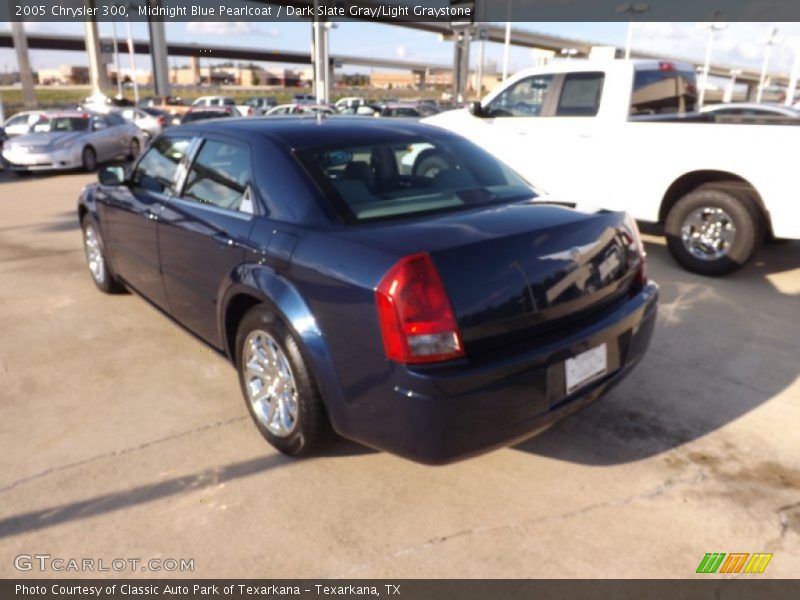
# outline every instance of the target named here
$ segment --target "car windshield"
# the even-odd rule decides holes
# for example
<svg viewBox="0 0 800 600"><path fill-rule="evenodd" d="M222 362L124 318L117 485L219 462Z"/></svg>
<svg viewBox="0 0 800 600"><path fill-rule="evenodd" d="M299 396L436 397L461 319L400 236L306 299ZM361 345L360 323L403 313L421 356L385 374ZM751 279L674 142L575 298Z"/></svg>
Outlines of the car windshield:
<svg viewBox="0 0 800 600"><path fill-rule="evenodd" d="M40 121L33 126L33 133L58 132L87 131L89 128L89 119L82 117L53 117Z"/></svg>
<svg viewBox="0 0 800 600"><path fill-rule="evenodd" d="M297 151L299 159L345 220L358 222L417 215L437 211L451 211L533 197L537 194L530 186L509 168L467 140L419 140L408 143L375 143L367 145L318 148Z"/></svg>

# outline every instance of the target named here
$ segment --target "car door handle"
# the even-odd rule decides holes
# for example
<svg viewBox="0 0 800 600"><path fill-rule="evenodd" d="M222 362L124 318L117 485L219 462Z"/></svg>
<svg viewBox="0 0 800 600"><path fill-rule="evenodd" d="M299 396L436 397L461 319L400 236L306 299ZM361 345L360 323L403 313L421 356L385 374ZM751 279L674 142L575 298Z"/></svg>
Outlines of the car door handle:
<svg viewBox="0 0 800 600"><path fill-rule="evenodd" d="M212 236L214 240L217 244L222 247L232 247L235 245L235 241L229 236L223 232L218 232Z"/></svg>

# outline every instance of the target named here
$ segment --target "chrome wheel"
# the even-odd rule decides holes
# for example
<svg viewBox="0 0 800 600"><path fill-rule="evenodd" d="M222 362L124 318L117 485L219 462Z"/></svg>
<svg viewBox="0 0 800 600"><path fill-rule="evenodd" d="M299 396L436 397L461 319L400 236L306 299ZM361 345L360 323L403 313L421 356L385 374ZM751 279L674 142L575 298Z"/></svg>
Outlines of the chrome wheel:
<svg viewBox="0 0 800 600"><path fill-rule="evenodd" d="M87 225L84 231L84 240L86 259L91 275L97 284L102 286L104 284L106 275L104 258L97 233L93 225Z"/></svg>
<svg viewBox="0 0 800 600"><path fill-rule="evenodd" d="M688 215L682 224L681 235L682 241L686 249L696 258L706 261L717 260L726 256L729 252L736 238L736 227L730 215L720 208L710 207L704 207L695 210Z"/></svg>
<svg viewBox="0 0 800 600"><path fill-rule="evenodd" d="M261 424L277 437L286 437L294 431L298 418L298 401L297 386L287 357L272 336L262 330L255 330L250 333L244 341L242 366L246 393L254 413Z"/></svg>

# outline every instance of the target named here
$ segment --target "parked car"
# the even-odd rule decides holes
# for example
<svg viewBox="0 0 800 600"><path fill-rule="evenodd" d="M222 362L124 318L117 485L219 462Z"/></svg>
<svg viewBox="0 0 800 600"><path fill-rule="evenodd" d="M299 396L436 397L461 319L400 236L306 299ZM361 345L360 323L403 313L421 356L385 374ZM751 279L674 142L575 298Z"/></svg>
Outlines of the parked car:
<svg viewBox="0 0 800 600"><path fill-rule="evenodd" d="M149 97L142 100L138 103L140 108L152 108L161 110L171 115L172 119L171 124L180 124L182 116L188 112L191 108L182 98L178 97L166 96L168 97Z"/></svg>
<svg viewBox="0 0 800 600"><path fill-rule="evenodd" d="M148 108L126 108L118 111L121 116L127 120L135 124L142 131L145 144L162 132L164 128L170 124L171 118L166 112L158 109Z"/></svg>
<svg viewBox="0 0 800 600"><path fill-rule="evenodd" d="M85 110L104 114L117 109L136 106L134 102L124 97L111 97L103 95L91 96L86 98L77 106L77 110Z"/></svg>
<svg viewBox="0 0 800 600"><path fill-rule="evenodd" d="M397 103L391 103L383 106L380 113L380 117L394 117L417 118L423 117L423 114L416 105Z"/></svg>
<svg viewBox="0 0 800 600"><path fill-rule="evenodd" d="M315 95L311 94L298 93L292 96L292 102L301 104L304 103L316 103L317 99Z"/></svg>
<svg viewBox="0 0 800 600"><path fill-rule="evenodd" d="M253 107L246 104L242 105L237 105L232 97L226 96L204 96L196 99L192 104L192 109L222 107L230 107L234 109L242 116L253 116L255 111Z"/></svg>
<svg viewBox="0 0 800 600"><path fill-rule="evenodd" d="M31 133L15 137L5 144L2 153L7 168L18 173L47 170L60 170L81 168L87 171L93 171L98 163L124 157L135 158L143 146L142 132L133 124L126 121L117 113L101 114L72 111L68 112L48 113L46 120L39 121L34 125Z"/></svg>
<svg viewBox="0 0 800 600"><path fill-rule="evenodd" d="M346 106L338 109L337 114L341 115L356 116L374 116L379 115L381 108L374 105L363 104L361 105Z"/></svg>
<svg viewBox="0 0 800 600"><path fill-rule="evenodd" d="M194 107L182 117L181 122L182 124L197 121L222 118L236 117L240 116L234 107L227 106L223 107L212 107L206 108L202 107L198 108Z"/></svg>
<svg viewBox="0 0 800 600"><path fill-rule="evenodd" d="M254 115L258 116L262 115L271 108L277 105L277 100L273 97L258 96L246 99L244 105L251 107L254 111Z"/></svg>
<svg viewBox="0 0 800 600"><path fill-rule="evenodd" d="M302 104L293 103L291 104L285 104L274 107L267 112L265 116L309 115L320 114L324 116L330 116L336 113L330 106L326 105L312 104L308 103Z"/></svg>
<svg viewBox="0 0 800 600"><path fill-rule="evenodd" d="M800 118L800 110L783 105L762 103L725 103L703 106L700 110L701 113L713 114L725 117L769 117Z"/></svg>
<svg viewBox="0 0 800 600"><path fill-rule="evenodd" d="M631 212L638 220L660 224L665 230L669 251L678 263L690 271L708 275L725 275L747 263L763 238L800 239L800 206L795 195L794 154L776 150L795 147L800 120L786 119L773 123L713 121L696 111L696 77L693 65L640 59L605 61L560 61L543 68L528 69L507 80L481 102L472 104L469 110L452 111L427 118L426 122L461 133L507 162L529 180L564 201Z"/></svg>
<svg viewBox="0 0 800 600"><path fill-rule="evenodd" d="M334 109L338 112L342 112L343 109L356 107L367 104L366 100L362 97L344 97L337 100L334 105Z"/></svg>
<svg viewBox="0 0 800 600"><path fill-rule="evenodd" d="M26 111L17 113L6 120L4 124L4 128L7 136L11 137L24 134L29 133L33 125L38 122L47 118L43 111Z"/></svg>
<svg viewBox="0 0 800 600"><path fill-rule="evenodd" d="M90 275L101 292L133 289L231 359L237 369L245 401L259 430L270 443L288 455L316 453L334 432L372 446L425 462L443 462L518 441L593 401L630 372L646 350L655 324L657 288L647 277L644 252L634 220L619 212L581 212L537 199L537 193L508 167L460 136L416 123L371 119L343 118L217 121L171 129L155 140L126 177L123 169L109 168L81 193L78 206ZM400 175L397 162L411 145L430 143L428 157L442 154L454 162L431 178Z"/></svg>

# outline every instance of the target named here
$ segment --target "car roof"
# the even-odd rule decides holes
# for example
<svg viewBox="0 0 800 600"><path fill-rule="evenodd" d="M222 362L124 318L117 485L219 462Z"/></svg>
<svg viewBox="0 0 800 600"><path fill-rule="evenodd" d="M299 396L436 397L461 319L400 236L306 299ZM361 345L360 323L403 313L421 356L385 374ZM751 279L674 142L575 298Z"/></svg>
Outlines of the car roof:
<svg viewBox="0 0 800 600"><path fill-rule="evenodd" d="M259 136L282 142L292 148L297 149L319 147L338 144L343 145L351 145L387 142L392 143L409 143L434 139L461 139L457 135L441 128L414 122L372 119L345 116L320 118L313 116L304 117L274 117L264 118L256 117L227 119L223 121L195 126L188 124L175 129L199 134L208 133L230 134L243 138Z"/></svg>

